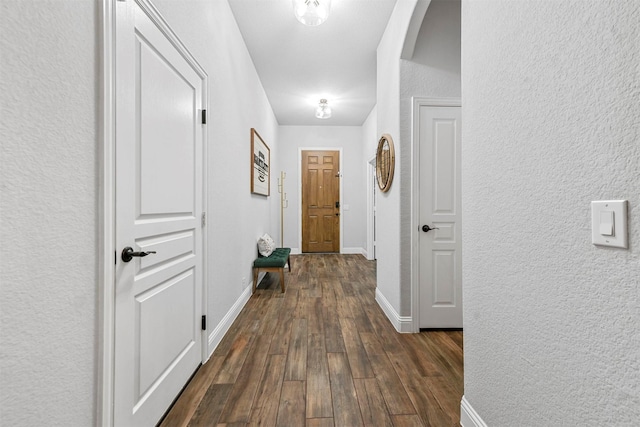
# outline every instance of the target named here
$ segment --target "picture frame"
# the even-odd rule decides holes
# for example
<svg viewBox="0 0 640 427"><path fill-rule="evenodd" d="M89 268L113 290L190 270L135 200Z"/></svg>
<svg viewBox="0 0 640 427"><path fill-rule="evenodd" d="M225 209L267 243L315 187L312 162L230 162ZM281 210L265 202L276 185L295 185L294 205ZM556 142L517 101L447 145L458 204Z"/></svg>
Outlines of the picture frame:
<svg viewBox="0 0 640 427"><path fill-rule="evenodd" d="M254 128L251 128L251 193L266 196L270 196L270 150L268 146Z"/></svg>

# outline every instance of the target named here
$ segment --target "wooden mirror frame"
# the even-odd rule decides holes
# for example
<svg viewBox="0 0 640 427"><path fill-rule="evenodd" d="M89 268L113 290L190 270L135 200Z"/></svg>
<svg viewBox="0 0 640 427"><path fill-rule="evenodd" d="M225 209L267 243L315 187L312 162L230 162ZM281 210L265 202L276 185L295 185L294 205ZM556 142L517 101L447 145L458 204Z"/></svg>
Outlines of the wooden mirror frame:
<svg viewBox="0 0 640 427"><path fill-rule="evenodd" d="M395 154L393 141L391 135L387 134L383 134L379 141L376 154L376 176L378 185L381 191L385 192L389 191L393 179L395 162Z"/></svg>

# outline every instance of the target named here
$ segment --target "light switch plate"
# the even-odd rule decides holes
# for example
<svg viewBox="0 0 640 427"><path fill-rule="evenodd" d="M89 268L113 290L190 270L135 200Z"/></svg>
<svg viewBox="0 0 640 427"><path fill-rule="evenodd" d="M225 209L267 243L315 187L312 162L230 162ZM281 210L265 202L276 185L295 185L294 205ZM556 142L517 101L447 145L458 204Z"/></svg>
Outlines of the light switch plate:
<svg viewBox="0 0 640 427"><path fill-rule="evenodd" d="M591 201L592 230L592 243L596 245L624 248L628 248L627 215L627 200L609 200L605 201Z"/></svg>

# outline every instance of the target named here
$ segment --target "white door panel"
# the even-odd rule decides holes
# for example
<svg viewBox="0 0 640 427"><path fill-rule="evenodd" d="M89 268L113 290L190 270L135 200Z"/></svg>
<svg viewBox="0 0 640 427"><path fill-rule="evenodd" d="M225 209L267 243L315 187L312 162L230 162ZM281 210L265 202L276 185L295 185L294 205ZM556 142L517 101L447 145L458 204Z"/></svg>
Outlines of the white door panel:
<svg viewBox="0 0 640 427"><path fill-rule="evenodd" d="M138 150L140 165L138 179L140 183L140 202L139 219L157 215L187 215L194 216L195 203L195 183L192 171L195 163L193 113L197 93L192 86L185 82L178 70L169 67L166 60L150 49L147 43L141 42L139 46L140 52L138 70L139 76L149 76L139 83L138 110L141 114L138 141L139 145Z"/></svg>
<svg viewBox="0 0 640 427"><path fill-rule="evenodd" d="M139 366L135 368L139 373L139 398L161 379L173 362L179 361L194 344L198 338L194 335L193 320L196 310L196 296L194 270L190 269L182 273L143 291L135 297L136 304L137 322L135 329L140 333L139 344L139 356L136 361Z"/></svg>
<svg viewBox="0 0 640 427"><path fill-rule="evenodd" d="M141 238L137 239L137 244L141 251L156 251L155 256L142 258L140 260L140 269L138 273L146 273L155 268L161 268L170 262L175 263L183 260L185 257L194 256L195 252L195 230L188 230L165 234L149 234L150 237Z"/></svg>
<svg viewBox="0 0 640 427"><path fill-rule="evenodd" d="M431 117L427 118L432 120L426 127L432 129L431 133L433 146L433 150L429 157L432 163L433 175L434 181L432 185L433 197L434 202L432 214L436 217L440 215L451 215L456 213L456 205L455 203L457 191L456 185L458 180L456 179L457 173L456 157L457 153L456 138L456 120ZM427 140L424 145L428 145Z"/></svg>
<svg viewBox="0 0 640 427"><path fill-rule="evenodd" d="M462 328L461 242L460 151L460 128L461 116L460 107L439 107L419 105L419 115L418 136L420 147L420 194L419 211L420 225L429 225L432 229L427 232L420 231L419 248L420 328Z"/></svg>
<svg viewBox="0 0 640 427"><path fill-rule="evenodd" d="M456 266L455 251L432 251L433 270L432 287L431 291L433 294L432 301L432 307L455 307L456 297L455 287L450 285L456 280Z"/></svg>
<svg viewBox="0 0 640 427"><path fill-rule="evenodd" d="M162 416L200 363L203 339L201 330L203 274L201 214L203 209L203 130L199 119L204 103L206 76L194 63L154 9L144 1L117 2L116 43L116 215L116 246L119 251L128 246L137 252L156 252L124 262L117 253L115 297L114 426L154 425Z"/></svg>

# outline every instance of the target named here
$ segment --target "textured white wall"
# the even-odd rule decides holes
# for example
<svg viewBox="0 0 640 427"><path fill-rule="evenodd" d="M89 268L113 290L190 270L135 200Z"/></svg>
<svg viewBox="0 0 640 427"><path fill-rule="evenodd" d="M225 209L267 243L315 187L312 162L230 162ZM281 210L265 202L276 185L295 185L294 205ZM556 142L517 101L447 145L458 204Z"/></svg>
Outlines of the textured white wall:
<svg viewBox="0 0 640 427"><path fill-rule="evenodd" d="M364 162L368 162L376 156L377 145L379 140L379 137L377 127L377 107L374 107L363 124L362 127L362 158Z"/></svg>
<svg viewBox="0 0 640 427"><path fill-rule="evenodd" d="M428 7L417 37L413 58L400 60L400 139L402 146L400 160L402 165L399 177L401 184L401 196L400 269L401 315L411 316L411 234L418 232L411 223L412 173L413 153L411 137L412 133L412 97L451 98L461 98L461 4L459 0L432 0Z"/></svg>
<svg viewBox="0 0 640 427"><path fill-rule="evenodd" d="M257 254L256 239L271 229L274 236L279 235L279 217L276 212L280 197L277 192L278 158L279 151L277 122L265 94L227 1L188 0L177 2L173 0L154 0L155 4L171 26L209 74L210 118L208 132L208 236L208 266L209 270L208 299L210 331L214 330L252 280L252 263ZM252 127L256 129L270 149L272 163L271 194L269 198L250 194L250 131Z"/></svg>
<svg viewBox="0 0 640 427"><path fill-rule="evenodd" d="M400 316L411 316L411 234L414 230L411 225L411 179L412 151L411 145L412 121L412 97L460 97L461 92L460 61L460 2L435 0L430 2L416 40L413 58L405 60L400 58L406 35L413 13L419 13L416 9L417 0L398 2L378 48L377 124L378 138L383 133L390 133L394 139L396 159L395 178L390 191L378 196L378 244L377 249L378 267L378 289L390 303Z"/></svg>
<svg viewBox="0 0 640 427"><path fill-rule="evenodd" d="M0 417L2 425L44 425L87 426L95 424L98 272L97 184L98 180L97 139L98 95L97 2L70 2L50 1L28 2L7 0L0 3L0 95L1 99L0 234Z"/></svg>
<svg viewBox="0 0 640 427"><path fill-rule="evenodd" d="M418 0L403 0L397 2L386 29L377 49L377 128L378 140L383 133L390 134L394 142L396 160L393 182L389 191L385 193L378 192L377 205L377 247L376 251L377 263L377 290L391 305L396 312L400 314L400 232L400 176L403 167L398 159L402 156L402 144L400 132L400 56L411 17Z"/></svg>
<svg viewBox="0 0 640 427"><path fill-rule="evenodd" d="M343 192L341 199L342 206L349 205L349 211L342 210L342 219L343 225L342 248L364 251L366 247L366 198L364 174L364 163L361 158L362 152L362 128L358 126L280 126L278 145L280 149L278 161L280 166L277 173L281 170L286 171L285 189L290 206L285 210L285 231L284 236L285 246L300 249L300 216L299 209L300 205L299 194L300 179L299 148L318 148L337 149L342 148L342 178Z"/></svg>
<svg viewBox="0 0 640 427"><path fill-rule="evenodd" d="M100 49L99 2L65 1L1 1L0 19L2 126L0 205L1 222L0 331L1 425L42 425L85 426L96 425L98 362L98 251L102 243L98 240L99 120L102 101L98 95L101 70L97 65ZM208 150L209 198L208 219L209 313L212 330L243 293L242 276L250 285L252 261L256 253L255 240L260 233L279 225L271 199L250 195L250 127L256 127L272 150L273 168L277 170L277 123L226 1L158 0L153 2L209 75L210 111Z"/></svg>
<svg viewBox="0 0 640 427"><path fill-rule="evenodd" d="M413 67L419 68L413 78L403 85L402 90L406 90L410 85L435 92L439 90L447 97L454 93L460 95L460 77L461 57L460 53L461 41L461 0L431 0L423 19L417 38L412 58L408 61L403 61L403 66L401 72L408 72ZM426 71L421 68L426 67Z"/></svg>
<svg viewBox="0 0 640 427"><path fill-rule="evenodd" d="M636 1L463 1L463 149L464 261L465 397L484 420L490 426L545 426L576 425L599 426L636 426L640 419L640 157L640 3ZM629 250L605 248L591 245L590 201L605 199L629 199Z"/></svg>

